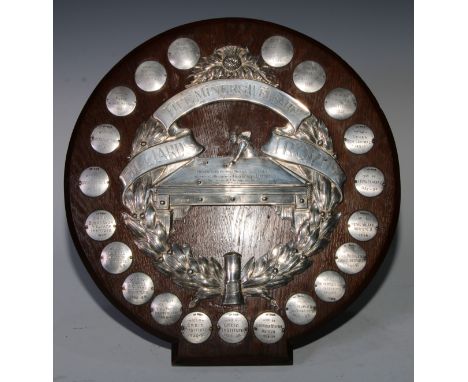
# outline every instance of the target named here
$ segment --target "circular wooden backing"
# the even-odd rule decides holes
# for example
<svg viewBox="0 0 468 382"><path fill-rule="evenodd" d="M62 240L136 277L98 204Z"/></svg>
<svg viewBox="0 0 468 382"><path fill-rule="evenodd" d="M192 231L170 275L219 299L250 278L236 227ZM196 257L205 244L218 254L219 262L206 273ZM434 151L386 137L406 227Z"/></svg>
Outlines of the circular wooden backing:
<svg viewBox="0 0 468 382"><path fill-rule="evenodd" d="M147 331L172 343L172 359L175 364L215 365L252 364L292 364L292 348L308 343L318 328L344 311L370 281L382 261L392 239L398 216L400 192L398 160L394 141L386 119L376 100L359 76L341 59L327 48L307 36L281 26L261 21L242 19L215 19L189 24L175 28L149 40L124 57L102 80L91 95L77 121L69 146L65 171L65 193L68 222L76 246L83 261L96 283L115 306ZM180 288L154 268L149 259L140 253L122 219L121 195L123 188L119 180L119 174L127 163L136 129L167 99L185 89L191 71L175 69L168 61L167 48L178 37L189 37L198 43L202 57L212 54L215 49L228 45L246 46L253 55L260 56L262 43L272 35L281 35L290 40L294 48L294 56L287 66L272 69L280 88L305 104L314 115L323 121L328 128L339 163L347 177L344 187L344 200L338 208L342 215L325 248L314 255L312 266L284 287L274 290L273 295L279 305L277 312L287 324L283 338L275 344L263 344L254 336L252 326L256 317L263 312L274 310L265 299L247 297L245 305L237 307L221 306L220 299L202 301L197 307L189 310L188 305L194 292ZM195 254L221 258L225 252L237 251L246 259L253 255L260 256L277 243L286 243L291 237L289 221L280 220L271 207L193 207L184 220L174 222L175 231L171 238L173 242L190 244ZM192 111L179 120L179 126L190 128L198 142L205 147L204 157L230 155L232 148L228 138L231 132L252 131L252 144L258 149L269 137L273 128L286 124L280 116L262 106L244 102L217 102ZM161 326L152 319L148 303L138 306L129 304L122 295L122 283L128 275L135 272L144 272L154 280L155 295L167 291L178 296L183 305L183 314L178 322L169 326ZM303 93L292 82L293 69L304 60L317 61L326 71L326 84L316 93ZM133 262L129 269L118 275L107 273L100 264L100 251L111 241L123 241L133 251ZM206 342L196 345L188 343L181 335L180 322L189 311L201 311L210 316L214 330ZM357 111L347 120L334 120L324 110L324 97L337 86L353 91L358 103ZM216 323L223 314L232 310L241 312L249 321L249 334L239 344L229 344L222 341L217 334ZM338 271L346 280L346 292L342 299L333 303L321 301L314 292L314 282L318 274L327 270ZM337 267L334 258L336 250L345 242L356 242L367 252L367 264L362 271L354 275L343 274ZM310 324L299 326L288 320L284 308L289 296L301 292L311 295L317 304L317 315ZM134 79L135 69L146 60L159 61L167 70L167 81L160 91L149 93L138 88ZM117 221L117 229L111 239L101 242L92 240L85 232L84 225L88 214L99 209L110 211ZM348 234L347 219L356 210L370 210L379 220L378 234L370 241L358 242ZM78 181L81 171L90 166L101 166L110 177L110 188L101 196L92 199L80 192ZM385 175L385 187L380 195L370 198L360 195L352 184L355 174L365 166L377 166ZM354 155L344 147L344 133L349 126L357 123L369 126L375 135L375 144L367 154ZM136 94L137 106L130 115L123 117L113 116L106 107L106 95L115 86L127 86ZM109 154L100 154L91 148L90 134L96 126L104 123L115 125L120 132L121 142L117 150Z"/></svg>

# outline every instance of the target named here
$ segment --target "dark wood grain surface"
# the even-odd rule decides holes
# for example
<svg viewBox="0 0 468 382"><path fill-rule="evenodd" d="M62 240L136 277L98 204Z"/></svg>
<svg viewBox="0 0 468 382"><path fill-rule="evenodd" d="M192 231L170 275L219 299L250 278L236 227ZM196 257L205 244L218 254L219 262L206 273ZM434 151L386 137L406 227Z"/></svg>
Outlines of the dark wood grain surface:
<svg viewBox="0 0 468 382"><path fill-rule="evenodd" d="M252 20L236 19L219 19L190 24L173 29L146 42L127 55L104 77L88 100L76 124L68 150L65 174L65 192L68 221L76 247L86 267L101 290L120 310L149 332L172 343L174 364L232 365L237 364L292 364L292 348L308 343L318 328L344 311L370 281L383 259L392 239L398 216L400 193L398 159L392 134L384 115L372 94L355 72L341 59L327 48L307 36L274 24ZM338 208L342 216L326 247L315 255L313 265L286 286L272 292L280 307L278 311L286 323L286 333L277 344L262 344L253 334L252 323L260 313L272 310L268 302L259 298L247 298L245 305L238 307L220 306L217 299L203 301L195 309L187 309L193 291L181 289L154 268L147 257L139 253L122 219L120 172L127 163L136 129L166 100L185 88L190 70L176 70L167 60L167 48L174 39L187 36L199 44L202 56L210 55L214 49L228 45L247 46L252 54L259 55L263 41L273 35L287 36L295 48L294 57L287 66L273 70L280 88L305 104L315 116L324 121L333 140L337 159L347 176L344 188L344 200ZM289 222L281 220L270 207L207 207L193 207L183 220L175 222L171 240L178 243L189 243L198 255L219 257L230 250L238 251L245 258L262 255L275 244L287 242L291 236ZM273 128L286 124L281 117L264 107L244 102L219 102L194 110L179 120L179 126L192 129L195 139L207 149L202 155L207 157L229 155L232 148L228 140L230 132L252 131L252 144L258 149L268 139ZM178 295L184 306L181 319L190 311L203 311L211 318L214 330L210 338L200 345L189 344L180 334L180 322L166 327L157 324L150 315L149 303L138 306L131 305L122 297L121 286L127 275L137 271L145 272L154 280L156 294L167 291ZM347 233L347 220L355 210L369 210L377 216L379 223L377 236L368 242L358 242L368 254L366 268L356 275L346 275L339 271L334 260L335 250L345 242L357 242ZM291 79L294 68L304 60L315 60L326 70L327 82L317 93L305 94L295 87ZM129 270L119 275L111 275L102 269L99 259L101 251L111 241L122 241L131 248L135 258ZM335 87L348 87L355 95L359 104L356 113L344 121L332 119L324 110L324 96ZM249 334L240 344L227 344L220 339L215 328L218 317L231 309L243 313L249 321ZM134 71L145 60L157 60L166 68L168 76L165 86L159 92L147 93L139 89L134 82ZM295 325L287 319L284 309L287 299L298 291L312 295L317 304L317 315L310 324L303 326ZM323 270L335 270L343 276L347 284L345 296L335 304L321 301L314 292L314 279ZM117 220L117 230L111 239L101 242L90 239L83 228L88 214L97 209L109 210ZM101 166L110 176L110 187L102 196L92 199L82 194L77 186L80 173L89 166ZM385 190L377 197L367 198L356 192L353 183L354 175L364 166L376 166L385 174ZM343 137L345 130L355 122L371 126L375 136L375 145L366 155L356 155L345 149ZM112 88L121 85L131 88L137 96L136 110L127 117L115 117L106 109L105 96ZM90 147L90 135L95 125L109 123L117 127L121 136L121 144L115 152L106 155L97 153Z"/></svg>

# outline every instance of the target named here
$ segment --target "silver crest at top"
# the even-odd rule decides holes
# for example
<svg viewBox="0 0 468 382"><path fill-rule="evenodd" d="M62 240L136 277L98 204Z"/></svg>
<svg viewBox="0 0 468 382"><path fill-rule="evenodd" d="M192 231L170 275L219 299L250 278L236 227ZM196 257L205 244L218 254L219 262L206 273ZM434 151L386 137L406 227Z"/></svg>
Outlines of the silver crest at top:
<svg viewBox="0 0 468 382"><path fill-rule="evenodd" d="M156 61L145 61L138 66L135 73L135 81L138 87L143 90L149 92L153 92L161 89L164 85L167 77L167 73L163 65Z"/></svg>
<svg viewBox="0 0 468 382"><path fill-rule="evenodd" d="M293 73L293 79L294 83L300 90L304 92L309 93L315 92L321 89L325 83L326 79L326 75L324 70L322 66L316 62L312 61L304 61L297 65Z"/></svg>
<svg viewBox="0 0 468 382"><path fill-rule="evenodd" d="M264 61L269 65L273 67L282 67L288 64L292 59L294 52L293 46L291 42L286 38L282 36L272 36L265 40L262 46L261 50L261 54Z"/></svg>
<svg viewBox="0 0 468 382"><path fill-rule="evenodd" d="M113 114L117 116L126 116L132 113L136 106L136 97L134 92L130 88L123 86L118 86L109 91L106 100L106 104L109 111Z"/></svg>
<svg viewBox="0 0 468 382"><path fill-rule="evenodd" d="M357 108L357 101L354 95L350 90L342 88L336 88L329 92L325 99L325 109L328 115L335 119L339 120L343 120L348 118L353 115Z"/></svg>
<svg viewBox="0 0 468 382"><path fill-rule="evenodd" d="M168 60L175 68L185 70L193 68L197 63L200 58L200 51L199 47L197 43L191 39L187 38L178 38L171 43L168 49Z"/></svg>

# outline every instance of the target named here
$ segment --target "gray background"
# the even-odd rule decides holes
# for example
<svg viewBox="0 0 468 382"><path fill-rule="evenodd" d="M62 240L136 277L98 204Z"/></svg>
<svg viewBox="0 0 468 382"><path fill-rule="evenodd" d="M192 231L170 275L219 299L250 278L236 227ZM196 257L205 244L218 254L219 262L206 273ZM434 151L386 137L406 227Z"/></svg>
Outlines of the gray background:
<svg viewBox="0 0 468 382"><path fill-rule="evenodd" d="M81 1L55 1L54 18L54 375L54 380L90 382L97 381L231 381L236 380L275 381L292 380L337 381L411 381L413 373L413 8L411 1L299 1L269 2L232 0L227 2L203 1L184 2L176 1ZM392 248L376 278L345 316L317 336L333 331L309 345L294 351L294 366L278 367L171 367L168 345L145 333L113 307L98 290L82 265L69 237L63 204L63 171L67 145L76 120L87 99L99 81L117 61L134 48L151 37L180 24L203 19L229 16L259 18L288 26L314 38L334 50L360 74L378 100L388 119L395 137L401 166L402 198L400 221Z"/></svg>

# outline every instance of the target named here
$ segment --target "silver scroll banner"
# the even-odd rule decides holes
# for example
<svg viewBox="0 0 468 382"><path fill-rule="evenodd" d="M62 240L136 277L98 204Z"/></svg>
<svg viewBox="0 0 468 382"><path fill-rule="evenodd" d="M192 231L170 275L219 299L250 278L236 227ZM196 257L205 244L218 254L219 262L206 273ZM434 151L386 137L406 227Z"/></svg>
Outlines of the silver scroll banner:
<svg viewBox="0 0 468 382"><path fill-rule="evenodd" d="M125 188L132 184L138 178L149 171L159 167L168 165L186 160L191 159L198 155L203 151L203 147L196 142L191 134L189 134L171 141L165 142L149 148L135 156L124 169L120 175L120 178Z"/></svg>
<svg viewBox="0 0 468 382"><path fill-rule="evenodd" d="M257 81L244 79L225 79L221 80L214 80L191 87L179 93L172 97L163 104L154 112L153 118L159 120L167 129L180 117L197 108L210 103L229 100L236 101L246 101L264 106L276 112L285 118L296 129L300 126L301 122L310 115L310 112L304 104L282 91L272 86Z"/></svg>
<svg viewBox="0 0 468 382"><path fill-rule="evenodd" d="M267 155L275 159L310 168L317 171L328 178L341 190L346 177L336 160L330 155L323 150L313 145L300 140L283 136L273 133L269 141L262 147L262 151Z"/></svg>

